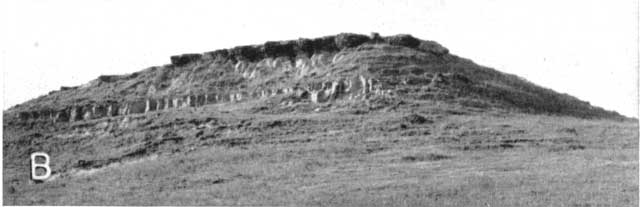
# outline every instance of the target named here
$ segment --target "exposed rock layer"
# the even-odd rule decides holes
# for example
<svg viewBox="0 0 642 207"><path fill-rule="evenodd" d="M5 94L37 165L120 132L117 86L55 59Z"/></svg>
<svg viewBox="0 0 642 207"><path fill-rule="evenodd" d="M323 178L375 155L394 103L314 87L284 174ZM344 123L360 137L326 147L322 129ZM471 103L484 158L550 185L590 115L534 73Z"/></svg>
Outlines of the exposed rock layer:
<svg viewBox="0 0 642 207"><path fill-rule="evenodd" d="M256 45L240 46L229 49L216 50L202 54L187 54L172 56L171 61L173 65L180 66L186 65L192 62L204 59L229 60L234 62L243 61L255 62L267 58L285 57L291 59L293 59L298 56L312 57L313 54L328 53L334 53L343 49L356 47L368 43L379 43L378 34L374 33L371 37L364 35L347 33L343 33L333 36L329 36L312 39L301 38L297 40L279 41L269 41L262 45ZM440 55L448 54L448 50L435 42L429 41L423 41L409 35L404 34L386 37L380 40L384 43L392 45L408 47Z"/></svg>
<svg viewBox="0 0 642 207"><path fill-rule="evenodd" d="M251 92L244 91L224 93L194 94L195 95L161 97L155 98L146 98L128 102L117 103L113 102L96 103L78 106L79 105L71 106L61 110L52 110L24 111L16 114L16 118L23 122L32 121L69 122L96 119L107 117L121 116L167 110L176 108L197 107L210 104L245 101L251 99L267 98L282 94L309 94L309 101L313 103L318 103L330 101L341 98L352 100L363 99L370 95L385 95L375 79L368 78L361 76L350 79L321 82L308 84L304 88L296 87L277 89L258 90Z"/></svg>

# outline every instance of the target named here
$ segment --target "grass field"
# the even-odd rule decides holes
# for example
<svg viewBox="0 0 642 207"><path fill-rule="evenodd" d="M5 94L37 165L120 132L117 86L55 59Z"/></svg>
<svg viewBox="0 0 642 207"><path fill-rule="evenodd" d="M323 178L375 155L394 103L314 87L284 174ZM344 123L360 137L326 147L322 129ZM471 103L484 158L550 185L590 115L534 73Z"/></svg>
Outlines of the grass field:
<svg viewBox="0 0 642 207"><path fill-rule="evenodd" d="M273 205L314 206L637 206L639 202L638 123L514 113L499 113L441 110L427 106L410 110L383 110L367 113L329 109L313 113L261 114L246 114L242 109L218 112L208 109L186 111L175 114L151 115L127 122L101 120L80 126L71 134L62 135L54 130L41 132L43 137L52 137L41 143L65 142L74 143L59 147L58 154L51 154L56 174L52 180L38 184L27 182L26 160L18 161L7 153L21 152L8 147L8 140L22 136L18 131L5 131L4 204L88 205L97 204L132 205ZM73 160L104 160L118 156L122 159L85 168L74 167ZM138 146L148 149L132 156L123 156Z"/></svg>

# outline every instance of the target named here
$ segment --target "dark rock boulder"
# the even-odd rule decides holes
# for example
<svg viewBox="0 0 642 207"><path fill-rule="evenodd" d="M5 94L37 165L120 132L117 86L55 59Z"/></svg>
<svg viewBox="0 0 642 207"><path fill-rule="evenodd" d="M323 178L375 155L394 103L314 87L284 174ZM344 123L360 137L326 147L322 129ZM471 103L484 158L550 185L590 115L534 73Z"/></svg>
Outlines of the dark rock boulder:
<svg viewBox="0 0 642 207"><path fill-rule="evenodd" d="M323 37L312 39L310 43L314 53L333 52L338 51L339 49L336 44L335 37L336 36L325 36L327 37Z"/></svg>
<svg viewBox="0 0 642 207"><path fill-rule="evenodd" d="M391 45L406 46L404 47L416 48L421 44L421 40L418 39L410 35L406 34L398 34L400 35L388 36L383 38L385 42Z"/></svg>
<svg viewBox="0 0 642 207"><path fill-rule="evenodd" d="M262 49L263 49L264 56L273 58L278 57L285 57L292 58L296 56L296 53L295 48L298 42L294 41L283 41L279 42L275 41L270 41L265 43Z"/></svg>
<svg viewBox="0 0 642 207"><path fill-rule="evenodd" d="M264 58L264 55L262 46L252 45L248 45L250 46L238 46L228 50L229 53L232 58L237 61L250 61L252 62L257 61Z"/></svg>
<svg viewBox="0 0 642 207"><path fill-rule="evenodd" d="M171 63L176 66L183 66L195 61L196 61L202 58L202 55L200 54L184 54L180 55L172 56L169 58L171 59Z"/></svg>

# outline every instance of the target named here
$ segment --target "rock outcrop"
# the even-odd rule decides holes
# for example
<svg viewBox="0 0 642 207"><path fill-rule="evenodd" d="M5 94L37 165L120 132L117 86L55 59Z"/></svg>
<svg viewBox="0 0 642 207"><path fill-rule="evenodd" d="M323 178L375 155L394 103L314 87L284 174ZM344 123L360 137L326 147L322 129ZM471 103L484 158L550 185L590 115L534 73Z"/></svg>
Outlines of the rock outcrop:
<svg viewBox="0 0 642 207"><path fill-rule="evenodd" d="M384 92L378 80L362 76L355 76L355 77L337 80L308 83L303 88L295 87L288 87L274 90L268 89L249 92L244 91L224 93L212 93L188 95L180 97L173 96L153 98L146 98L128 102L123 102L119 103L111 101L100 103L96 103L85 105L74 105L61 110L22 111L16 114L17 118L22 122L37 121L45 121L54 123L82 121L107 117L125 116L135 114L149 113L174 109L178 108L197 107L211 104L237 102L253 99L268 98L283 94L296 94L297 97L305 97L310 103L320 103L338 100L338 99L355 100L360 100L375 95L383 95L390 94L390 91Z"/></svg>
<svg viewBox="0 0 642 207"><path fill-rule="evenodd" d="M311 39L302 38L297 40L279 41L269 41L261 45L254 45L240 46L229 49L218 50L201 54L194 54L194 53L172 56L171 63L177 66L182 66L201 60L208 60L231 61L235 63L241 61L257 62L266 58L271 58L284 57L291 60L297 57L311 57L315 54L328 53L335 53L343 49L352 48L369 43L374 44L381 43L412 48L441 55L447 54L448 50L436 42L420 40L409 35L398 35L386 37L381 37L377 35L371 37L364 35L348 33L342 33L334 36L329 36Z"/></svg>

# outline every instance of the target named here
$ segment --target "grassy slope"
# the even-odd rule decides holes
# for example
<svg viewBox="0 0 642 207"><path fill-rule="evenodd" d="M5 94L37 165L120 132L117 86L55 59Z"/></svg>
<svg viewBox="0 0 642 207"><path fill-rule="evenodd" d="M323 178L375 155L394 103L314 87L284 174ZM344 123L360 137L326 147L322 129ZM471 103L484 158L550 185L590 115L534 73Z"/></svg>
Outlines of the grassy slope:
<svg viewBox="0 0 642 207"><path fill-rule="evenodd" d="M473 109L428 101L408 103L363 114L368 105L315 105L301 104L293 108L305 112L251 114L257 107L255 102L231 105L214 105L201 109L184 109L170 113L146 115L128 122L99 120L92 123L76 123L76 131L67 130L62 133L45 129L29 129L27 134L37 132L47 139L36 139L29 135L18 136L22 131L5 129L4 204L65 204L69 205L108 204L149 205L153 204L266 205L414 206L435 204L450 206L595 206L638 206L638 123L521 114L498 111L477 112ZM34 140L30 147L50 152L55 170L64 175L43 184L31 184L26 181L26 158L13 157L18 149L6 146L20 138ZM118 162L94 165L95 169L76 171L71 160L105 160L109 158L123 158ZM56 142L74 143L53 147ZM319 107L318 114L306 111ZM426 117L426 121L416 118L412 114ZM141 146L148 150L140 152Z"/></svg>

